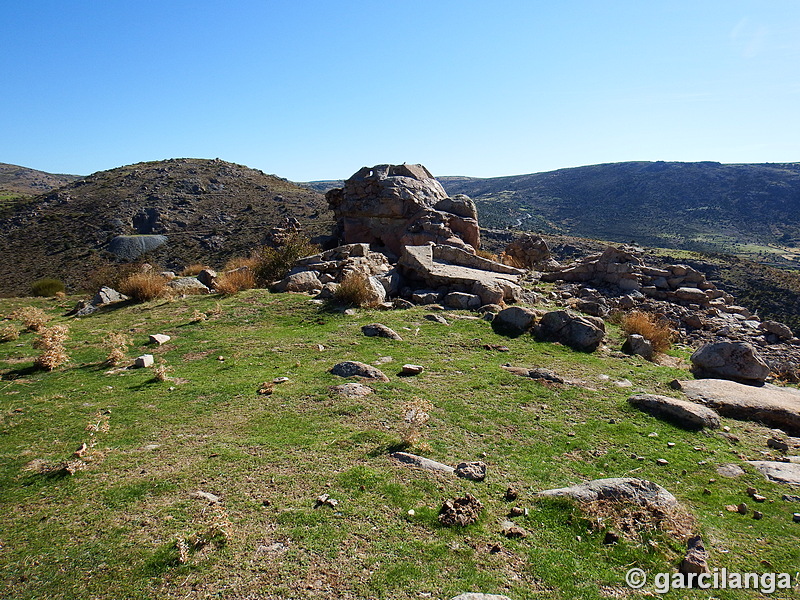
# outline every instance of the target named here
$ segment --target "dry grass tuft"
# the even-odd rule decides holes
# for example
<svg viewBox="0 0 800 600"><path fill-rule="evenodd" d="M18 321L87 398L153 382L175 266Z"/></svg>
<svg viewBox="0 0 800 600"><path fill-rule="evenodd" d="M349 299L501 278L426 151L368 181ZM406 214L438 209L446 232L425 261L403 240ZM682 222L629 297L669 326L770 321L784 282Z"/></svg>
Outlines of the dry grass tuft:
<svg viewBox="0 0 800 600"><path fill-rule="evenodd" d="M51 318L42 310L34 307L26 306L27 307L22 307L12 312L9 318L16 320L21 321L24 326L27 330L37 332L43 329L45 325Z"/></svg>
<svg viewBox="0 0 800 600"><path fill-rule="evenodd" d="M195 309L192 314L190 318L190 323L196 323L203 322L207 320L207 315L199 310Z"/></svg>
<svg viewBox="0 0 800 600"><path fill-rule="evenodd" d="M184 267L180 274L181 277L193 277L197 276L200 272L212 268L206 265L199 263L195 263Z"/></svg>
<svg viewBox="0 0 800 600"><path fill-rule="evenodd" d="M254 255L249 257L238 257L228 260L223 269L224 272L231 271L246 267L252 270L255 270L257 263L257 259Z"/></svg>
<svg viewBox="0 0 800 600"><path fill-rule="evenodd" d="M103 346L109 350L106 362L112 366L116 366L125 360L127 347L133 343L130 337L124 334L115 332L109 333L103 341Z"/></svg>
<svg viewBox="0 0 800 600"><path fill-rule="evenodd" d="M524 263L524 261L514 256L509 255L503 252L499 256L498 261L505 265L521 269L529 268L529 266Z"/></svg>
<svg viewBox="0 0 800 600"><path fill-rule="evenodd" d="M35 363L40 367L50 371L70 361L63 343L67 340L68 327L64 325L56 325L49 328L43 328L40 332L38 338L33 342L33 347L42 351L40 355L36 359Z"/></svg>
<svg viewBox="0 0 800 600"><path fill-rule="evenodd" d="M19 337L19 332L16 326L12 324L6 324L0 331L0 342L5 342L17 340Z"/></svg>
<svg viewBox="0 0 800 600"><path fill-rule="evenodd" d="M489 251L481 249L477 249L475 253L478 257L493 261L498 261L498 255Z"/></svg>
<svg viewBox="0 0 800 600"><path fill-rule="evenodd" d="M169 366L163 363L161 363L155 367L153 371L153 379L159 382L170 381L171 379L168 374L174 370Z"/></svg>
<svg viewBox="0 0 800 600"><path fill-rule="evenodd" d="M357 271L351 271L345 275L341 282L336 289L333 296L335 301L347 305L362 307L372 307L377 305L379 301L378 296L372 288L366 275Z"/></svg>
<svg viewBox="0 0 800 600"><path fill-rule="evenodd" d="M595 530L613 529L628 539L640 541L643 534L656 531L664 532L677 539L682 540L697 532L697 521L687 510L681 507L666 509L649 503L642 505L633 503L598 501L593 502L579 503L580 509L589 520Z"/></svg>
<svg viewBox="0 0 800 600"><path fill-rule="evenodd" d="M663 321L653 314L641 311L633 311L623 315L620 320L620 324L623 331L627 334L636 334L640 335L652 343L653 349L657 352L666 352L670 347L674 338L674 332L667 322Z"/></svg>
<svg viewBox="0 0 800 600"><path fill-rule="evenodd" d="M119 287L120 292L138 301L142 302L154 300L169 295L170 289L165 279L157 273L149 272L138 272L128 276L120 282Z"/></svg>
<svg viewBox="0 0 800 600"><path fill-rule="evenodd" d="M402 424L401 425L401 438L404 445L409 447L417 445L420 441L422 434L422 429L430 418L429 412L434 408L430 401L417 398L412 400L408 401L403 404L401 411Z"/></svg>
<svg viewBox="0 0 800 600"><path fill-rule="evenodd" d="M215 287L216 291L225 295L233 295L241 291L254 288L256 284L255 280L255 276L252 270L246 267L240 267L238 269L226 272L220 275L217 279Z"/></svg>

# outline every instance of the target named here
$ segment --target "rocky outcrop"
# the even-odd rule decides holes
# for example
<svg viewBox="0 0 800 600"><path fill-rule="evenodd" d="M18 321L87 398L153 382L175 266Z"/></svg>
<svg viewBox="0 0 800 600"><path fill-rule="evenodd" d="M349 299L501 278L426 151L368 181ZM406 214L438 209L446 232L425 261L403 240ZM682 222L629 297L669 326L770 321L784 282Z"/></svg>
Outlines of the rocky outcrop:
<svg viewBox="0 0 800 600"><path fill-rule="evenodd" d="M692 354L691 360L695 374L701 377L727 379L752 383L763 383L770 372L770 368L760 356L752 345L744 342L730 342L729 341L703 345Z"/></svg>
<svg viewBox="0 0 800 600"><path fill-rule="evenodd" d="M684 400L653 394L637 394L627 399L630 404L654 416L667 420L687 429L716 428L720 427L720 419L718 414L713 410L705 406Z"/></svg>
<svg viewBox="0 0 800 600"><path fill-rule="evenodd" d="M747 461L752 465L769 480L778 483L800 486L800 464L769 461Z"/></svg>
<svg viewBox="0 0 800 600"><path fill-rule="evenodd" d="M473 253L480 245L476 206L467 196L459 195L450 198L441 185L423 165L383 165L362 168L345 182L344 187L331 190L326 193L326 199L336 218L337 234L344 243L366 243L378 248L384 248L396 256L400 255L404 246L426 244L430 242L457 247Z"/></svg>
<svg viewBox="0 0 800 600"><path fill-rule="evenodd" d="M662 487L650 481L634 478L607 478L595 480L569 487L542 491L536 494L537 497L569 497L580 502L612 501L633 503L638 505L655 507L665 510L674 509L679 506L678 500L672 494Z"/></svg>
<svg viewBox="0 0 800 600"><path fill-rule="evenodd" d="M603 320L597 317L575 315L567 311L552 311L545 314L533 330L534 336L541 341L558 342L579 351L591 352L598 348L604 337L605 327Z"/></svg>
<svg viewBox="0 0 800 600"><path fill-rule="evenodd" d="M537 315L536 311L523 307L515 306L504 309L497 313L495 317L492 321L492 327L498 334L514 337L521 335L531 330L536 321Z"/></svg>
<svg viewBox="0 0 800 600"><path fill-rule="evenodd" d="M560 264L552 258L550 250L545 240L540 236L533 234L526 233L521 236L506 246L504 253L506 262L517 267L541 271L555 271L563 268Z"/></svg>

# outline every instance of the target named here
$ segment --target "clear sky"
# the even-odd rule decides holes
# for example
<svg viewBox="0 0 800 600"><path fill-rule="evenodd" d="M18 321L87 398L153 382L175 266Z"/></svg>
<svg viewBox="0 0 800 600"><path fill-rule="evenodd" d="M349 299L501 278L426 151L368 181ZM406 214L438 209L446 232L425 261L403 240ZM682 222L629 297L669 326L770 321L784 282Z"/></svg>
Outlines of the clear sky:
<svg viewBox="0 0 800 600"><path fill-rule="evenodd" d="M316 0L95 0L5 0L0 5L0 161L52 172L86 174L136 162L181 157L222 158L297 181L346 178L363 166L389 162L423 163L436 175L496 176L545 171L564 167L631 160L750 162L800 162L800 0L494 0L406 0L399 2Z"/></svg>

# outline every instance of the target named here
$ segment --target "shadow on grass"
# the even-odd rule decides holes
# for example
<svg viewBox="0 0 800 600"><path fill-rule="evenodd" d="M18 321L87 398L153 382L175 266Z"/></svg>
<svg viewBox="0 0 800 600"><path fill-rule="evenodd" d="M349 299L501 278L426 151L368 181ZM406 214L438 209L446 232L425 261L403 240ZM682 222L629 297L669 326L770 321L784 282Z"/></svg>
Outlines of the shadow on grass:
<svg viewBox="0 0 800 600"><path fill-rule="evenodd" d="M388 455L392 453L406 451L411 445L401 442L394 442L396 443L384 444L378 446L371 451L367 453L367 457L374 458L384 455Z"/></svg>
<svg viewBox="0 0 800 600"><path fill-rule="evenodd" d="M2 374L0 380L7 381L11 381L29 376L44 370L35 363L26 367L22 367L14 369Z"/></svg>

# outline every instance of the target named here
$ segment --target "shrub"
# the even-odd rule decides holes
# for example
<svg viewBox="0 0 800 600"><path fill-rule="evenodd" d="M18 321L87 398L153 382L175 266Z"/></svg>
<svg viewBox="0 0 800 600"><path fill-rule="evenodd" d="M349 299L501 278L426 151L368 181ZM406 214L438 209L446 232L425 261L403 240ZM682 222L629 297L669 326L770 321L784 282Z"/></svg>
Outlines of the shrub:
<svg viewBox="0 0 800 600"><path fill-rule="evenodd" d="M65 286L63 282L54 278L44 278L34 282L31 286L31 291L33 296L47 297L51 297L55 296L59 293L64 293L65 289Z"/></svg>
<svg viewBox="0 0 800 600"><path fill-rule="evenodd" d="M127 347L132 343L131 339L124 334L115 332L107 335L103 342L103 346L110 350L106 360L109 365L115 366L119 364L125 359Z"/></svg>
<svg viewBox="0 0 800 600"><path fill-rule="evenodd" d="M16 326L12 324L8 324L1 329L0 330L0 342L4 342L13 341L19 338L19 332Z"/></svg>
<svg viewBox="0 0 800 600"><path fill-rule="evenodd" d="M499 256L489 251L481 249L477 249L476 252L476 256L485 259L493 261L497 261Z"/></svg>
<svg viewBox="0 0 800 600"><path fill-rule="evenodd" d="M38 337L33 344L34 348L41 350L41 354L37 357L35 363L42 368L51 371L65 363L69 360L64 344L67 338L68 327L64 325L54 325L56 326L41 329Z"/></svg>
<svg viewBox="0 0 800 600"><path fill-rule="evenodd" d="M351 271L345 275L340 283L334 292L333 297L335 301L344 304L353 306L364 307L375 306L379 300L375 292L372 288L366 275L357 271Z"/></svg>
<svg viewBox="0 0 800 600"><path fill-rule="evenodd" d="M41 330L50 318L43 310L33 307L23 307L16 310L9 316L13 319L21 321L27 330L37 332Z"/></svg>
<svg viewBox="0 0 800 600"><path fill-rule="evenodd" d="M180 274L183 277L193 277L197 276L200 272L204 270L211 269L211 267L204 265L200 263L195 263L184 267Z"/></svg>
<svg viewBox="0 0 800 600"><path fill-rule="evenodd" d="M134 273L129 275L119 283L119 291L124 294L138 301L148 301L163 297L168 295L170 290L165 279L157 273L149 272Z"/></svg>
<svg viewBox="0 0 800 600"><path fill-rule="evenodd" d="M217 279L215 286L216 291L223 294L228 295L236 294L240 291L251 289L255 286L255 277L253 271L246 267L242 267L235 270L226 272L220 275Z"/></svg>
<svg viewBox="0 0 800 600"><path fill-rule="evenodd" d="M82 288L87 292L94 293L102 287L107 286L119 291L122 281L135 274L146 272L157 272L161 269L148 263L136 262L138 263L100 263L93 267L91 273L82 284Z"/></svg>
<svg viewBox="0 0 800 600"><path fill-rule="evenodd" d="M273 282L284 278L298 259L318 253L321 249L310 242L308 238L296 233L292 233L287 238L284 244L277 248L266 246L260 248L253 253L255 281L261 286L267 286Z"/></svg>
<svg viewBox="0 0 800 600"><path fill-rule="evenodd" d="M623 331L627 334L636 334L640 335L652 343L653 349L657 352L664 352L670 348L674 336L674 332L667 322L660 319L653 314L641 311L633 311L622 316L620 320L620 324Z"/></svg>

